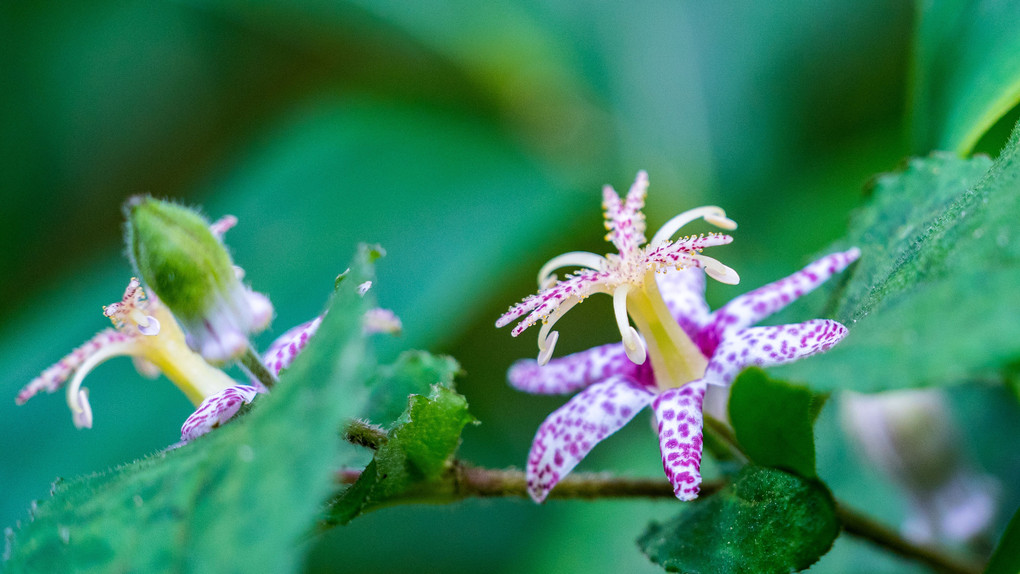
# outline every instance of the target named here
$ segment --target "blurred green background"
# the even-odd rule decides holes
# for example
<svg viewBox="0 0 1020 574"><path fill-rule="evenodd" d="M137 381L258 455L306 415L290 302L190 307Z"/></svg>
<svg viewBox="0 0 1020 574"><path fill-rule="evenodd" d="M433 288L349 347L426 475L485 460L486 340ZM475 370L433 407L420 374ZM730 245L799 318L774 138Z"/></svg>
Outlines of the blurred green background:
<svg viewBox="0 0 1020 574"><path fill-rule="evenodd" d="M406 2L362 1L179 1L153 5L141 2L5 2L0 11L0 192L4 203L0 261L0 396L0 525L13 525L56 479L97 471L159 450L175 441L191 405L170 384L140 378L125 359L110 361L88 378L96 428L76 432L61 396L40 397L17 409L12 398L34 376L106 325L100 306L118 300L132 271L122 252L120 204L140 192L202 205L211 219L231 212L241 220L226 240L254 288L271 296L278 316L260 344L318 313L358 241L382 242L389 254L381 263L377 297L404 319L405 335L382 345L384 357L410 346L453 354L467 372L457 384L483 425L465 431L462 458L487 466L522 466L532 435L545 415L564 401L513 393L504 382L511 361L537 353L533 333L515 340L492 324L505 307L531 292L540 263L566 250L603 251L599 189L604 182L625 190L639 168L650 171L649 226L653 229L681 210L706 203L719 204L740 224L735 243L715 253L742 274L743 286L711 285L712 304L789 273L840 236L870 177L933 149L996 152L1016 119L1016 31L1001 18L968 17L975 2L793 1L776 5L754 2L650 2L643 5L557 0ZM311 542L307 571L345 570L475 572L659 571L638 553L634 540L649 520L675 514L672 502L549 502L541 508L521 499L380 510ZM819 422L820 473L835 491L895 526L905 511L897 492L848 453L831 403ZM662 473L650 425L633 424L598 448L579 468L656 476ZM955 391L969 438L1017 428L1015 402L995 388L971 385ZM560 355L616 338L608 301L593 300L561 322ZM813 571L915 572L916 568L843 537ZM1020 462L1000 459L990 447L974 456L1006 480L1020 476ZM1016 492L1007 492L1005 508L1016 508Z"/></svg>

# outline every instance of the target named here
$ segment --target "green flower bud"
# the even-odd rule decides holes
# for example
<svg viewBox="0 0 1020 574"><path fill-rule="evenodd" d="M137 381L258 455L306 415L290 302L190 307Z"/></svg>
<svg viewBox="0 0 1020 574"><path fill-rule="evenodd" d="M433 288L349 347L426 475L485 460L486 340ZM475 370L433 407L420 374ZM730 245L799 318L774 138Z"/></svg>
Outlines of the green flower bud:
<svg viewBox="0 0 1020 574"><path fill-rule="evenodd" d="M127 222L127 242L135 267L145 283L174 314L186 332L188 345L210 362L225 362L239 357L248 347L248 335L265 327L273 315L272 307L267 298L246 288L239 279L240 269L234 266L226 249L218 237L236 222L232 216L210 227L209 223L195 211L179 205L142 196L130 198L125 207Z"/></svg>

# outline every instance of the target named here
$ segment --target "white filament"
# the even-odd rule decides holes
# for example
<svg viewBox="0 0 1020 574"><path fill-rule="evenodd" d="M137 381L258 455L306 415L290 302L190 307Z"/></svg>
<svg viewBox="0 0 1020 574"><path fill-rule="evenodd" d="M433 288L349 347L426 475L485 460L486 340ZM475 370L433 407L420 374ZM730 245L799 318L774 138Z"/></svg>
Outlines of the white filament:
<svg viewBox="0 0 1020 574"><path fill-rule="evenodd" d="M717 227L728 230L736 229L737 225L734 221L726 217L724 209L715 206L704 206L686 211L674 217L665 223L656 233L649 244L656 247L663 242L669 240L676 232L689 223L697 219L702 218L707 222Z"/></svg>
<svg viewBox="0 0 1020 574"><path fill-rule="evenodd" d="M614 292L614 311L617 324L620 331L626 354L631 361L636 364L643 364L647 357L647 352L637 331L630 325L626 308L627 295L633 286L629 283L625 283L618 286Z"/></svg>
<svg viewBox="0 0 1020 574"><path fill-rule="evenodd" d="M542 266L538 274L538 283L540 289L546 289L555 285L557 278L553 271L562 267L571 266L583 267L593 269L601 269L606 259L591 252L574 251L562 254L550 260Z"/></svg>
<svg viewBox="0 0 1020 574"><path fill-rule="evenodd" d="M80 388L84 378L90 371L103 362L115 356L132 354L136 347L135 341L129 340L107 345L87 358L77 369L66 390L66 397L67 403L72 412L75 424L79 428L89 428L91 424L91 408L87 399L87 390ZM87 421L88 425L83 427L78 423Z"/></svg>
<svg viewBox="0 0 1020 574"><path fill-rule="evenodd" d="M580 302L580 298L576 296L572 296L563 301L550 315L543 323L538 336L538 345L539 349L538 362L540 366L547 364L551 357L559 335L558 331L551 331L552 328L559 319L576 304Z"/></svg>

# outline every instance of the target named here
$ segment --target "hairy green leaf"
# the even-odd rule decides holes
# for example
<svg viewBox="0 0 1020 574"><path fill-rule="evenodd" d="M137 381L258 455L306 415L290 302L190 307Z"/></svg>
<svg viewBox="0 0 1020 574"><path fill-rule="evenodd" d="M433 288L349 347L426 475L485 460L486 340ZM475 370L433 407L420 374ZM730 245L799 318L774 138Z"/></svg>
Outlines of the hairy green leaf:
<svg viewBox="0 0 1020 574"><path fill-rule="evenodd" d="M1000 157L992 164L985 158L961 160L943 154L911 160L902 171L878 178L870 203L858 212L843 245L861 246L861 261L852 269L834 303L835 317L851 329L849 337L824 356L779 368L776 372L783 378L809 381L819 389L845 388L866 391L952 383L1005 368L1020 355L1020 327L1015 319L1020 313L1020 300L1014 295L1020 280L1020 234L1016 225L1020 217L1020 132L1015 132Z"/></svg>
<svg viewBox="0 0 1020 574"><path fill-rule="evenodd" d="M461 370L456 360L451 357L431 354L423 351L405 351L393 364L380 366L371 385L373 389L367 409L361 416L376 424L388 427L398 419L408 406L408 396L413 395L429 395L432 385L439 385L452 389L454 376Z"/></svg>
<svg viewBox="0 0 1020 574"><path fill-rule="evenodd" d="M743 468L732 483L717 494L691 502L685 511L667 524L652 523L637 543L649 558L669 571L686 573L787 572L806 568L818 560L831 546L840 529L831 495L821 482L807 480L779 470L748 465Z"/></svg>
<svg viewBox="0 0 1020 574"><path fill-rule="evenodd" d="M934 0L919 3L918 27L915 35L913 71L914 87L912 96L914 143L915 151L923 153L936 149L948 150L963 154L969 152L981 136L1001 117L1020 101L1020 38L1015 23L1020 20L1020 3L989 0Z"/></svg>
<svg viewBox="0 0 1020 574"><path fill-rule="evenodd" d="M388 433L386 442L377 451L374 459L354 484L333 500L325 524L345 524L361 513L397 497L412 497L421 492L428 491L430 495L442 493L452 485L443 484L451 469L451 461L460 443L460 436L464 426L476 420L468 411L466 399L447 387L434 384L428 396L414 395L406 399L407 409Z"/></svg>
<svg viewBox="0 0 1020 574"><path fill-rule="evenodd" d="M750 368L741 373L733 384L729 404L729 416L741 449L758 465L782 468L809 479L816 478L813 424L825 401L824 397L815 394L806 388L770 378L760 368Z"/></svg>
<svg viewBox="0 0 1020 574"><path fill-rule="evenodd" d="M102 473L54 485L53 497L39 504L26 524L9 539L9 557L4 564L6 571L161 571L165 572L292 571L300 564L299 538L312 522L330 489L334 468L357 455L356 447L339 442L335 431L340 421L356 416L366 400L373 361L362 332L361 317L371 303L371 296L360 297L355 287L373 276L371 261L378 253L364 247L351 266L353 278L338 289L317 336L288 370L272 393L258 398L251 413L188 445Z"/></svg>

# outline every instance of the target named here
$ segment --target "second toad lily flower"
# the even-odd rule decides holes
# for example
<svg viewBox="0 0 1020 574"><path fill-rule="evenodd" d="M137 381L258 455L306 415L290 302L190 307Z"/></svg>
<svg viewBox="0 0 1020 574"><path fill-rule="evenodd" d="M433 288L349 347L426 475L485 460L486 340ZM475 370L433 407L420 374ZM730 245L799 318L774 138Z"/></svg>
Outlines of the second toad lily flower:
<svg viewBox="0 0 1020 574"><path fill-rule="evenodd" d="M737 226L718 207L703 207L680 214L665 224L645 247L643 204L649 182L642 171L623 201L608 185L603 192L608 239L620 250L603 258L589 253L569 253L549 261L538 275L541 291L513 307L496 322L499 328L528 313L512 332L515 336L541 319L538 360L520 361L509 372L510 384L529 393L557 394L583 390L545 420L539 429L526 462L529 494L538 502L599 442L619 429L650 403L656 416L664 471L680 500L693 500L699 492L703 418L702 405L708 384L728 385L744 366L781 364L825 351L844 337L847 329L835 321L822 320L772 327L751 326L782 308L858 258L857 249L824 257L792 276L740 296L712 314L704 299L705 275L730 284L739 281L736 272L701 253L702 248L730 243L732 237L716 234L670 239L685 224L700 218L720 228L733 229ZM557 334L550 331L556 320L590 293L611 293L622 341L550 361ZM566 265L586 268L558 283L551 271Z"/></svg>
<svg viewBox="0 0 1020 574"><path fill-rule="evenodd" d="M121 301L105 307L103 312L112 322L115 328L107 328L59 362L46 370L19 392L15 402L22 404L40 391L52 393L65 386L68 405L72 412L74 423L78 428L91 428L93 420L87 389L81 387L84 378L90 371L106 360L118 356L132 356L140 373L154 377L163 372L195 405L237 384L223 372L207 363L202 357L188 348L185 337L174 317L157 298L148 296L137 279L131 279Z"/></svg>

